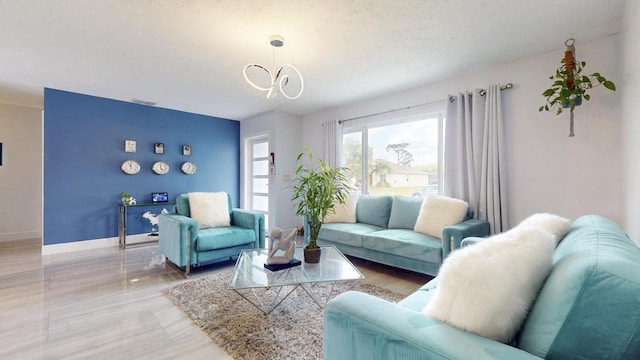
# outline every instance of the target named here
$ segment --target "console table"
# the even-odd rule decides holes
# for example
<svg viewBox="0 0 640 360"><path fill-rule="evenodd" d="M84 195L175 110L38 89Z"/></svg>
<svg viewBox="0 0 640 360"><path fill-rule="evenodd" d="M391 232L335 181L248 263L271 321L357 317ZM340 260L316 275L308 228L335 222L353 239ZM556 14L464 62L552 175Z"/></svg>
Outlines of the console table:
<svg viewBox="0 0 640 360"><path fill-rule="evenodd" d="M176 203L143 203L128 205L120 203L119 206L118 227L118 231L119 243L120 248L126 249L127 245L126 243L127 229L128 209L135 207L141 207L172 206ZM141 244L153 242L157 242L157 238L149 241L139 242L134 243L136 244Z"/></svg>

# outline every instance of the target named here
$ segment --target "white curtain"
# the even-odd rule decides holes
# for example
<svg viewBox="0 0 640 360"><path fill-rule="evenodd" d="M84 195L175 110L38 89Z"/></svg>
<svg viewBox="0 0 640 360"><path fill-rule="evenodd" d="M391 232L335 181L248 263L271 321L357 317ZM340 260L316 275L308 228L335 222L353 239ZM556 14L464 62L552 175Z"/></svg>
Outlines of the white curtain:
<svg viewBox="0 0 640 360"><path fill-rule="evenodd" d="M491 225L492 234L507 230L506 183L504 155L503 122L500 89L499 85L490 85L483 97L480 90L476 90L472 93L460 93L456 96L451 96L447 108L445 139L443 189L445 195L468 201L478 219L487 220Z"/></svg>
<svg viewBox="0 0 640 360"><path fill-rule="evenodd" d="M332 167L336 168L341 166L341 159L340 159L342 140L342 126L338 120L328 120L323 123L323 158L325 162Z"/></svg>

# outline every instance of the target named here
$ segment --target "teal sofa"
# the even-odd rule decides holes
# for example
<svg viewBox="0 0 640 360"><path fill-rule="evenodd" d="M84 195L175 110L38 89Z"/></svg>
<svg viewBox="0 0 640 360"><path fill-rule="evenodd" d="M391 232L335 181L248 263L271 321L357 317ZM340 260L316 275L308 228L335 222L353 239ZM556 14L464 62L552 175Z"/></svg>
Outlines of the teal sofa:
<svg viewBox="0 0 640 360"><path fill-rule="evenodd" d="M231 197L227 194L230 213L231 226L198 229L198 224L196 220L190 217L190 211L188 193L177 196L174 213L159 215L159 251L166 256L167 260L179 267L184 269L185 275L189 277L192 266L199 266L219 259L237 256L243 249L252 248L265 248L265 235L264 214L256 211L244 210L232 207Z"/></svg>
<svg viewBox="0 0 640 360"><path fill-rule="evenodd" d="M640 250L614 222L600 216L588 215L574 221L570 230L555 250L553 267L538 295L520 332L512 344L503 344L451 326L424 315L421 310L428 302L438 284L437 277L408 297L396 304L362 293L348 291L329 302L324 312L324 358L333 360L348 359L510 359L640 359Z"/></svg>
<svg viewBox="0 0 640 360"><path fill-rule="evenodd" d="M413 230L422 204L423 200L405 196L369 195L359 195L356 206L356 223L325 223L321 227L317 241L320 246L333 245L345 254L404 269L435 276L442 262L452 250L459 247L463 238L473 236L480 237L489 235L489 224L485 221L472 219L473 213L469 209L464 221L444 228L442 232L442 240ZM308 235L308 228L304 231Z"/></svg>

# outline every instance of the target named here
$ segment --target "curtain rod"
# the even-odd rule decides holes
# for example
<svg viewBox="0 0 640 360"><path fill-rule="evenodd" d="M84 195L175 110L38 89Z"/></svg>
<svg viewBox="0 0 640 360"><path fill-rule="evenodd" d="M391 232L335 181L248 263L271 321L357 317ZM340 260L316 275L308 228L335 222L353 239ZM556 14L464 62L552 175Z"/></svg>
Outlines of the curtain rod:
<svg viewBox="0 0 640 360"><path fill-rule="evenodd" d="M507 84L500 86L500 90L504 90L513 88L513 84L511 83L507 83ZM484 96L486 93L486 89L481 89L479 92L480 96ZM450 96L449 101L452 102L458 97L456 96Z"/></svg>
<svg viewBox="0 0 640 360"><path fill-rule="evenodd" d="M371 114L365 115L360 116L346 119L338 120L339 125L345 122L356 120L369 117L390 113L398 111L411 109L417 107L423 106L435 103L438 101L433 101L435 102L430 102L399 108L389 110ZM513 88L513 83L508 83L500 87L501 90L509 89ZM484 96L486 92L485 88L480 91L480 96ZM448 100L452 101L457 97L452 97Z"/></svg>
<svg viewBox="0 0 640 360"><path fill-rule="evenodd" d="M339 124L343 124L345 122L356 120L369 117L385 114L394 112L398 111L411 109L417 107L433 104L443 100L438 100L440 101L435 101L424 103L419 104L405 107L388 110L376 113L345 119L339 120L338 121Z"/></svg>

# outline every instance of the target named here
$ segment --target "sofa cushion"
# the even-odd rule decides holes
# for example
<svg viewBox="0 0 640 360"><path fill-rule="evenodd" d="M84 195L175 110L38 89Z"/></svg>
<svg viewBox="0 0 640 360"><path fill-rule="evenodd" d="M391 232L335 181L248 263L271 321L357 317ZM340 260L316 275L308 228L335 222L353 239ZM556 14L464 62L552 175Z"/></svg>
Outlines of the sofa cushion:
<svg viewBox="0 0 640 360"><path fill-rule="evenodd" d="M390 229L407 229L412 230L414 229L423 200L409 197L396 195L393 198L388 227Z"/></svg>
<svg viewBox="0 0 640 360"><path fill-rule="evenodd" d="M320 239L358 247L362 247L362 235L384 229L380 227L373 225L357 223L353 224L343 223L331 223L327 224L322 224L318 237Z"/></svg>
<svg viewBox="0 0 640 360"><path fill-rule="evenodd" d="M553 236L547 231L538 227L517 227L509 231L492 237L479 243L454 252L446 258L439 272L439 283L431 300L423 310L426 314L457 327L485 337L506 343L513 339L525 319L529 309L552 266L552 260L555 243Z"/></svg>
<svg viewBox="0 0 640 360"><path fill-rule="evenodd" d="M362 247L372 250L433 263L440 263L442 260L442 248L440 240L430 236L410 230L402 229L389 229L374 232L363 235L362 242Z"/></svg>
<svg viewBox="0 0 640 360"><path fill-rule="evenodd" d="M228 206L227 194L224 192L193 192L188 194L191 217L197 221L199 229L222 226L230 226L230 214Z"/></svg>
<svg viewBox="0 0 640 360"><path fill-rule="evenodd" d="M356 222L373 225L384 228L387 228L391 209L392 197L384 195L360 195L357 202L356 211Z"/></svg>
<svg viewBox="0 0 640 360"><path fill-rule="evenodd" d="M542 358L640 359L640 250L614 222L601 216L589 215L578 218L573 222L571 230L558 246L554 254L554 266L531 310L526 322L520 333L517 347Z"/></svg>
<svg viewBox="0 0 640 360"><path fill-rule="evenodd" d="M441 239L442 235L442 229L447 226L461 222L467 213L468 207L468 203L462 200L452 198L443 196L429 195L424 200L421 206L414 228L415 231L423 233Z"/></svg>
<svg viewBox="0 0 640 360"><path fill-rule="evenodd" d="M206 251L227 248L252 243L254 243L256 238L254 230L232 226L226 227L218 227L202 229L198 230L198 237L196 243L196 251Z"/></svg>
<svg viewBox="0 0 640 360"><path fill-rule="evenodd" d="M336 202L334 206L335 213L329 213L322 222L327 223L356 223L356 207L359 195L358 191L347 195L344 204L341 204Z"/></svg>

